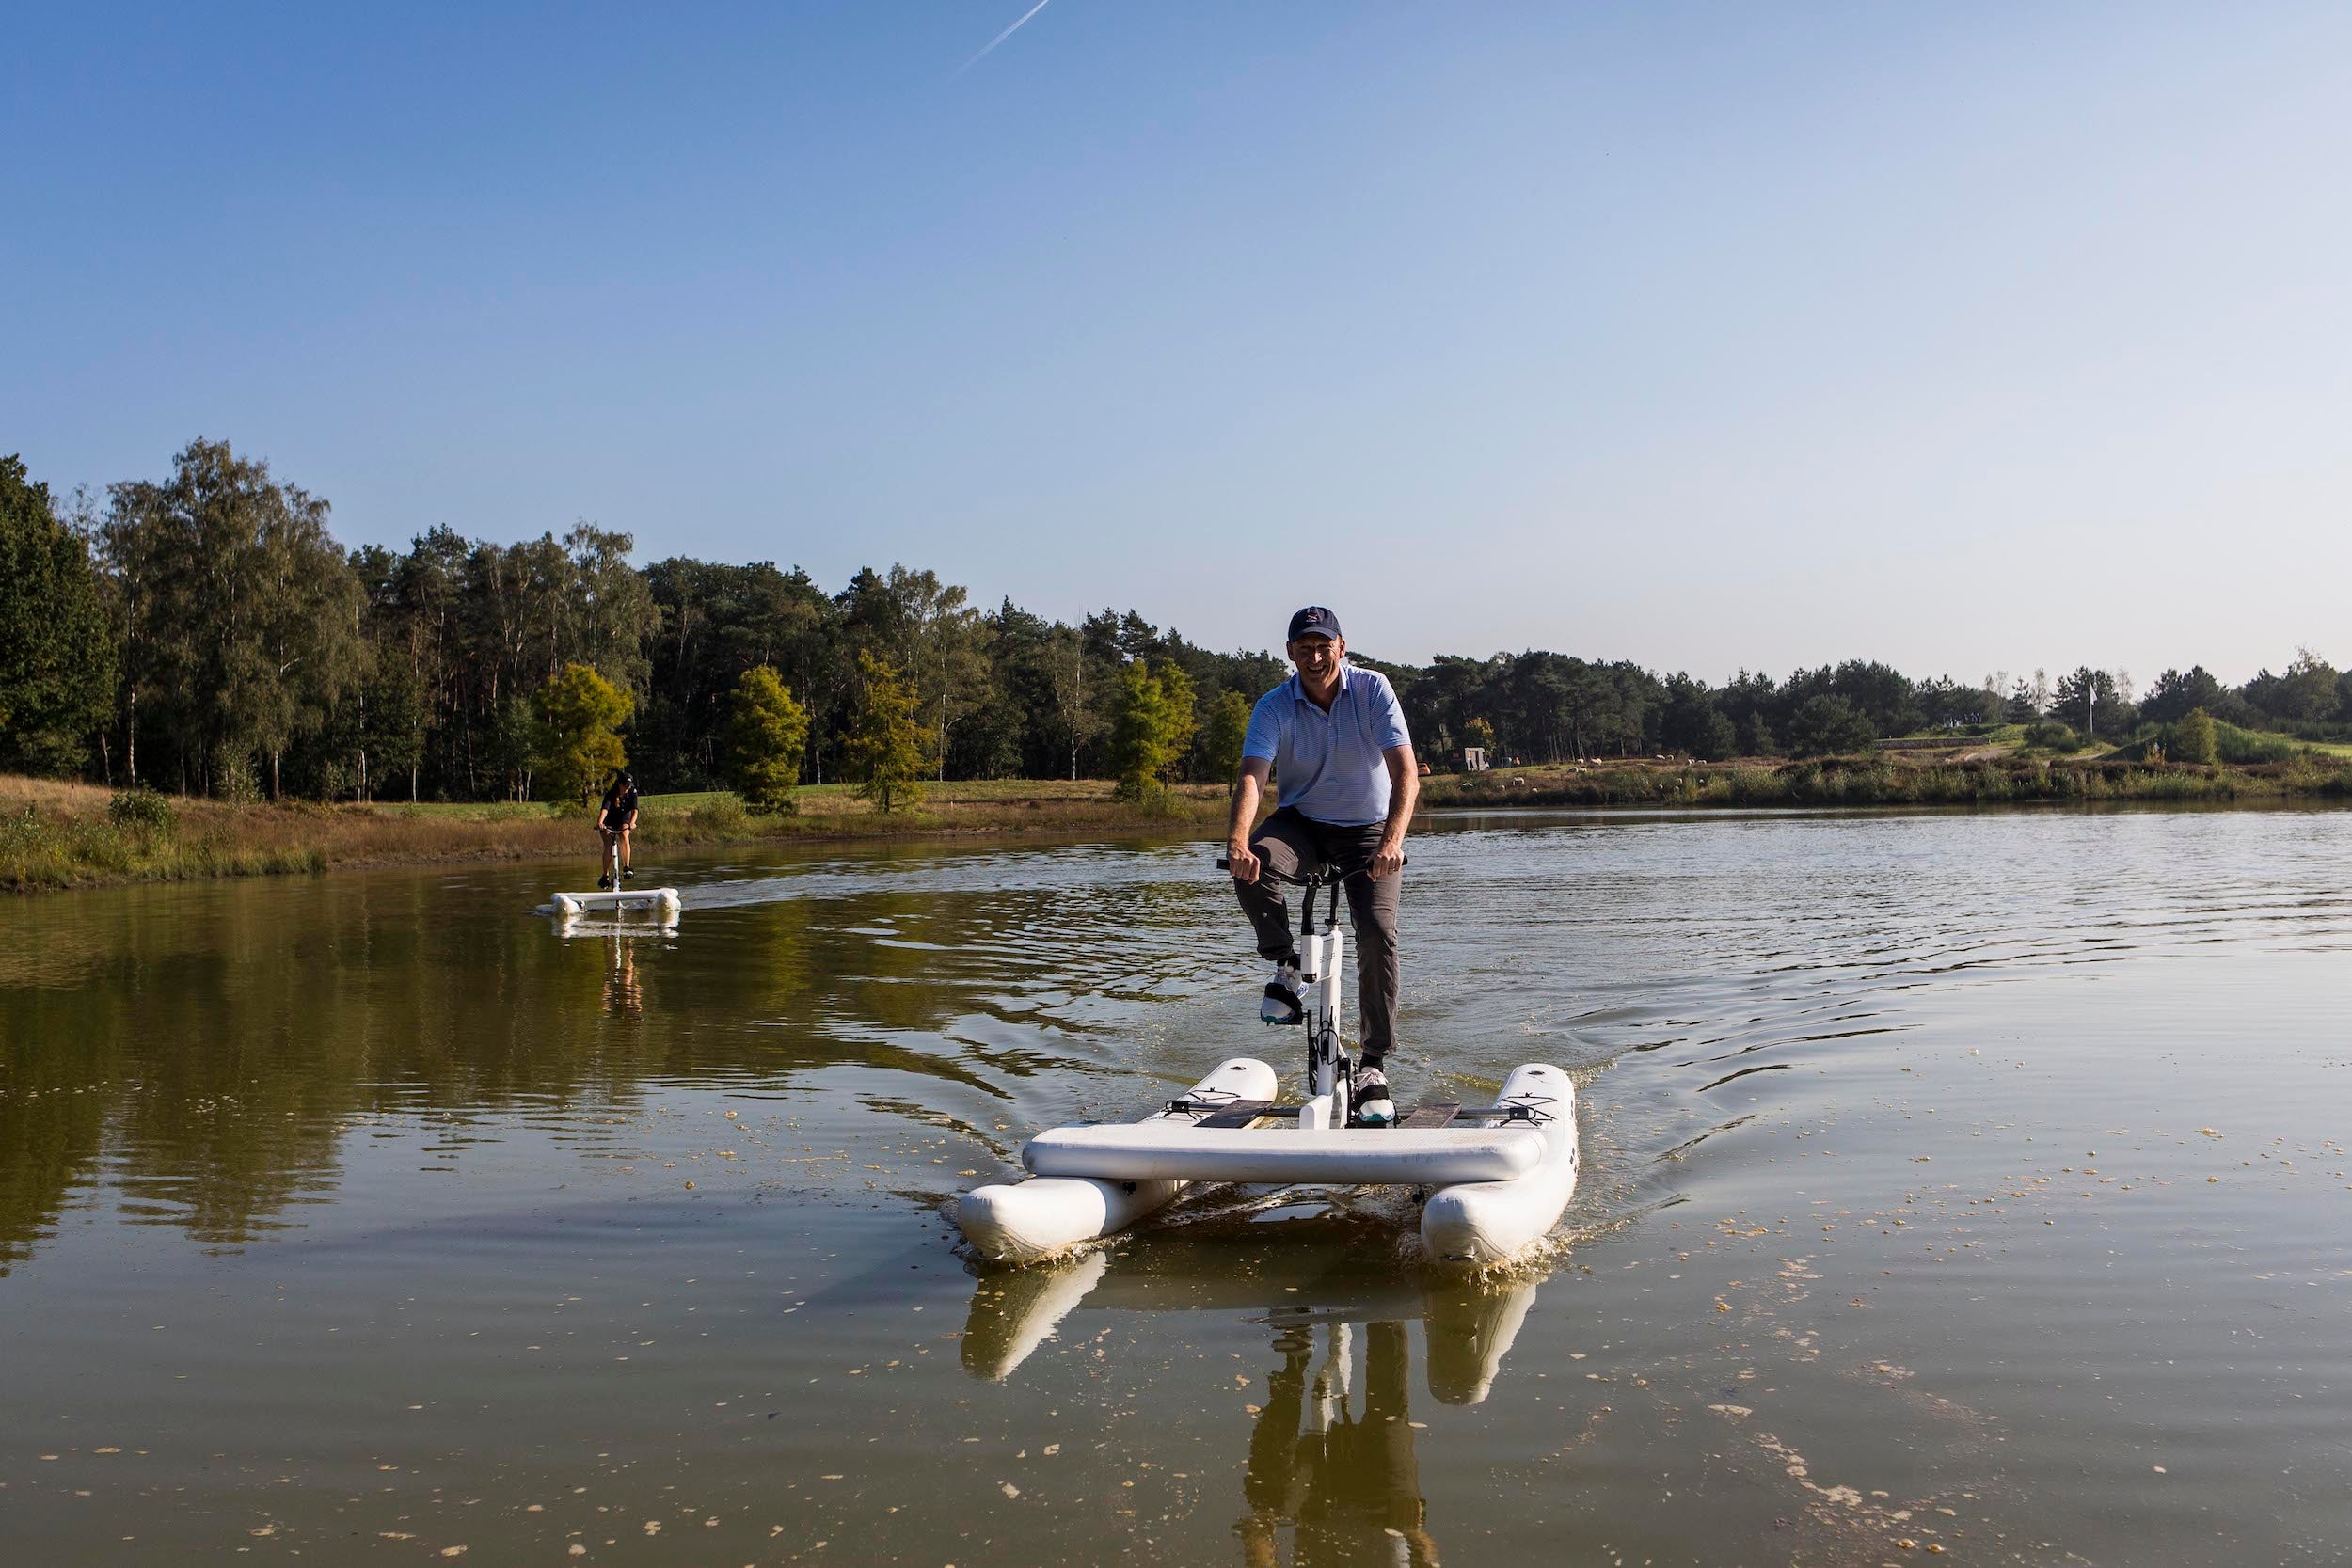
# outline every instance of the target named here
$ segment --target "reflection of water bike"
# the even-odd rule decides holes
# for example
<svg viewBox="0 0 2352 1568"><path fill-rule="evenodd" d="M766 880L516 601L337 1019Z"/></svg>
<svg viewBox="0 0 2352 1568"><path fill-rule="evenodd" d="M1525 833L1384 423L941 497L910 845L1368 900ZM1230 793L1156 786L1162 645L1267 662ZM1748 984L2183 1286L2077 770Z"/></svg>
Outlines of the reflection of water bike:
<svg viewBox="0 0 2352 1568"><path fill-rule="evenodd" d="M1147 1252L1114 1259L1099 1249L1084 1258L1019 1271L989 1271L977 1281L960 1347L962 1366L975 1378L1008 1381L1074 1312L1233 1313L1280 1328L1302 1324L1420 1321L1423 1323L1427 1387L1440 1402L1472 1406L1486 1399L1543 1281L1523 1270L1498 1282L1429 1275L1405 1277L1353 1235L1287 1235L1282 1245L1253 1253L1249 1270L1232 1267L1232 1236L1188 1243L1180 1229L1152 1240Z"/></svg>
<svg viewBox="0 0 2352 1568"><path fill-rule="evenodd" d="M1442 1405L1473 1407L1488 1398L1543 1280L1528 1270L1493 1281L1394 1269L1385 1247L1368 1244L1362 1217L1274 1220L1263 1212L1242 1231L1279 1233L1279 1246L1216 1226L1184 1226L1140 1239L1115 1258L1105 1250L1029 1269L984 1271L976 1282L959 1350L967 1374L997 1384L1019 1380L1025 1366L1057 1338L1064 1357L1133 1338L1085 1324L1067 1336L1057 1332L1082 1313L1165 1314L1187 1323L1235 1317L1272 1331L1264 1400L1253 1412L1241 1481L1248 1510L1235 1524L1245 1565L1277 1564L1287 1534L1294 1563L1437 1563L1415 1447L1423 1423L1412 1420L1413 1338L1420 1338L1427 1390ZM1234 1341L1227 1323L1211 1328L1173 1327L1180 1339L1209 1334L1220 1347ZM1247 1249L1250 1266L1234 1268L1236 1246Z"/></svg>
<svg viewBox="0 0 2352 1568"><path fill-rule="evenodd" d="M956 1218L977 1250L992 1261L1030 1262L1115 1232L1170 1202L1189 1181L1325 1185L1401 1184L1427 1193L1420 1230L1430 1252L1440 1259L1486 1266L1512 1260L1551 1231L1574 1191L1577 1161L1573 1086L1564 1070L1543 1063L1515 1068L1493 1105L1423 1104L1391 1125L1362 1126L1351 1117L1355 1063L1339 1037L1343 943L1337 918L1343 882L1361 865L1281 878L1304 890L1299 948L1308 1056L1307 1101L1280 1104L1275 1069L1259 1060L1234 1057L1138 1123L1056 1128L1030 1139L1021 1156L1033 1180L979 1187L961 1199Z"/></svg>
<svg viewBox="0 0 2352 1568"><path fill-rule="evenodd" d="M557 893L538 912L553 915L567 926L589 911L611 911L615 917L633 911L648 913L660 927L675 926L683 904L675 888L622 890L619 842L617 833L605 834L605 864L596 892Z"/></svg>

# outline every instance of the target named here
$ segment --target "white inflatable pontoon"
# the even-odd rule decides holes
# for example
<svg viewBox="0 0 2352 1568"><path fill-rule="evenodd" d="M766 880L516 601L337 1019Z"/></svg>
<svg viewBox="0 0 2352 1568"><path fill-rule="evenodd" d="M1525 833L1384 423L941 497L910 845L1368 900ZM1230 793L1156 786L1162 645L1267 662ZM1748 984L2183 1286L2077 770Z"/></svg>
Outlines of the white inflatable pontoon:
<svg viewBox="0 0 2352 1568"><path fill-rule="evenodd" d="M958 1222L977 1251L990 1260L1025 1263L1057 1256L1083 1242L1116 1232L1172 1201L1185 1184L1179 1179L1133 1180L1074 1176L1041 1176L1019 1183L986 1185L965 1195L958 1208ZM1173 1110L1172 1105L1270 1101L1277 1090L1276 1073L1264 1062L1234 1058L1224 1063L1169 1107L1144 1119L1142 1127L1170 1122L1190 1126L1199 1118L1193 1112Z"/></svg>
<svg viewBox="0 0 2352 1568"><path fill-rule="evenodd" d="M960 1200L957 1222L983 1259L1009 1263L1037 1262L1117 1231L1169 1203L1190 1181L1407 1186L1427 1191L1420 1229L1428 1249L1438 1259L1484 1267L1509 1262L1551 1232L1575 1192L1578 1150L1572 1082L1555 1066L1527 1063L1512 1071L1493 1106L1422 1105L1398 1122L1366 1125L1354 1115L1354 1062L1338 1040L1342 943L1336 922L1341 881L1359 871L1324 869L1293 880L1305 888L1300 949L1311 1097L1297 1105L1276 1102L1274 1069L1254 1058L1233 1058L1137 1124L1057 1128L1032 1138L1021 1155L1032 1180L981 1186ZM1327 912L1320 929L1313 919L1316 891L1326 894Z"/></svg>
<svg viewBox="0 0 2352 1568"><path fill-rule="evenodd" d="M596 911L624 912L642 911L654 916L662 924L675 924L683 903L675 888L663 888L641 890L556 893L539 911L566 921Z"/></svg>

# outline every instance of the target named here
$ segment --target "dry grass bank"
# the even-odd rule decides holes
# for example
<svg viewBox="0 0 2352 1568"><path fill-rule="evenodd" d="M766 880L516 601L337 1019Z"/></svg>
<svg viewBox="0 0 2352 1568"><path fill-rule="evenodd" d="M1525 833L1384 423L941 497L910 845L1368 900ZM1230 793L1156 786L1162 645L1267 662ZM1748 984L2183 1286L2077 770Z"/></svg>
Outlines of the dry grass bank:
<svg viewBox="0 0 2352 1568"><path fill-rule="evenodd" d="M536 858L595 859L595 835L585 810L535 803L241 804L113 791L78 784L0 775L0 889L28 891L142 880L202 879L374 865ZM1424 781L1425 806L1725 807L2008 804L2154 800L2252 803L2301 798L2352 799L2352 758L2312 752L2280 763L2203 767L2087 758L2044 760L1957 748L1804 762L1760 758L1705 765L1650 759L1437 776ZM1112 800L1107 781L980 781L929 785L919 806L883 815L846 785L803 788L794 816L753 817L730 793L645 797L637 839L646 847L930 836L1021 837L1075 833L1217 830L1228 800L1223 785L1182 786L1151 809Z"/></svg>
<svg viewBox="0 0 2352 1568"><path fill-rule="evenodd" d="M140 880L174 880L307 872L369 865L556 857L594 859L596 842L587 812L535 803L439 804L241 804L144 794L127 798L97 786L0 775L0 887L22 891ZM1146 809L1111 800L1109 784L1098 781L1025 783L989 782L930 785L920 806L885 815L840 785L804 791L796 816L754 817L729 793L646 797L641 805L638 843L651 847L935 835L1020 835L1216 825L1221 821L1227 795L1221 786L1190 786L1172 792L1165 809Z"/></svg>
<svg viewBox="0 0 2352 1568"><path fill-rule="evenodd" d="M2048 802L2198 801L2222 803L2352 798L2352 760L2312 754L2277 763L2200 766L2090 758L2046 759L1950 749L1797 762L1756 758L1705 764L1646 758L1564 767L1509 768L1424 780L1423 804L1432 807L1534 806L1613 807L1994 805Z"/></svg>

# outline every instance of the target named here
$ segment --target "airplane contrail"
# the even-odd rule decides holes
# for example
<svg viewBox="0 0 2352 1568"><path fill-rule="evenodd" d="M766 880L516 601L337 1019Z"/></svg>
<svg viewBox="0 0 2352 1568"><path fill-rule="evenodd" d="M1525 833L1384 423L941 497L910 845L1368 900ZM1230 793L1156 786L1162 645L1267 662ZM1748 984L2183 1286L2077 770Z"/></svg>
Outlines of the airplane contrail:
<svg viewBox="0 0 2352 1568"><path fill-rule="evenodd" d="M961 66L954 75L959 77L970 70L1045 8L1051 0L1037 0L1037 4L1033 6L1017 20L1000 33Z"/></svg>

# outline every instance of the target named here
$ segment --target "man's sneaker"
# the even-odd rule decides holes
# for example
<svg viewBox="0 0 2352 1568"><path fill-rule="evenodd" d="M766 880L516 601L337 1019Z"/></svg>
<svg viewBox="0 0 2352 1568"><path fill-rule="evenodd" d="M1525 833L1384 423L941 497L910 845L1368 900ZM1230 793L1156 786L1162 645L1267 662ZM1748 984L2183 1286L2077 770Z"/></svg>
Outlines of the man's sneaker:
<svg viewBox="0 0 2352 1568"><path fill-rule="evenodd" d="M620 876L625 879L633 879L633 868L625 866L620 870Z"/></svg>
<svg viewBox="0 0 2352 1568"><path fill-rule="evenodd" d="M610 891L612 886L612 879L609 873L600 875L596 883L598 891Z"/></svg>
<svg viewBox="0 0 2352 1568"><path fill-rule="evenodd" d="M1353 1085L1356 1119L1359 1124L1369 1126L1386 1126L1393 1123L1396 1117L1389 1084L1383 1070L1378 1066L1359 1065L1353 1075Z"/></svg>
<svg viewBox="0 0 2352 1568"><path fill-rule="evenodd" d="M1272 974L1264 988L1261 1010L1261 1019L1268 1024L1294 1025L1303 1022L1303 1003L1300 990L1300 967L1295 956L1275 963Z"/></svg>

